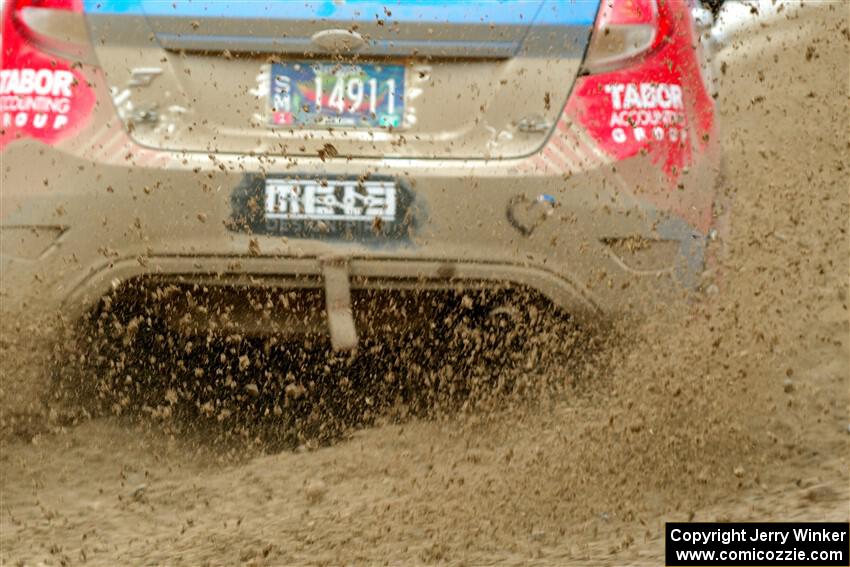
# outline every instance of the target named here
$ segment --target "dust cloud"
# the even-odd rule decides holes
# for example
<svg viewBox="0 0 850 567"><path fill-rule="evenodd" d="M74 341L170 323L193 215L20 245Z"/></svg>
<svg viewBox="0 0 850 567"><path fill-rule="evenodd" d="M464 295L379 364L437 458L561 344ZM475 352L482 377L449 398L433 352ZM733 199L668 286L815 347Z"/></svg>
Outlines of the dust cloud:
<svg viewBox="0 0 850 567"><path fill-rule="evenodd" d="M121 373L79 358L67 367L89 379L75 398L58 389L41 402L9 402L21 371L40 367L18 354L27 330L4 325L2 500L0 504L0 552L3 564L336 565L353 564L539 565L657 563L662 555L664 521L848 520L850 342L848 338L848 211L850 34L846 7L824 3L804 8L791 33L766 42L761 35L723 51L719 93L725 162L721 206L731 211L731 230L717 246L716 284L699 300L601 335L587 336L567 325L546 320L515 352L468 368L462 362L481 337L459 336L461 348L425 352L405 344L375 345L372 367L301 351L298 369L274 389L262 379L268 367L287 376L288 352L258 341L246 355L238 350L225 362L208 356L231 353L229 345L196 345L179 359L196 362L200 373L251 366L258 379L235 387L231 406L215 406L219 392L182 391L165 376L154 400L137 396L119 379L130 366L158 369L157 361L136 360L119 338L103 358L128 361ZM51 348L51 359L68 357L59 346ZM438 365L423 363L449 353ZM75 343L73 353L92 352Z"/></svg>

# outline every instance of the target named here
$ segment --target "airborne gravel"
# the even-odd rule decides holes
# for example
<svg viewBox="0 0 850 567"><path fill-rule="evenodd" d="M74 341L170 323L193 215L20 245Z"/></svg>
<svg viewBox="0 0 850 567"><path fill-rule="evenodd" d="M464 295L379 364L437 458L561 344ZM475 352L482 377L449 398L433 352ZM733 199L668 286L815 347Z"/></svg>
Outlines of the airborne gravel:
<svg viewBox="0 0 850 567"><path fill-rule="evenodd" d="M848 75L850 52L847 5L823 3L803 9L791 35L771 28L721 54L725 70L719 87L726 159L723 194L734 215L717 286L704 300L627 327L579 368L553 366L547 370L568 387L554 394L464 410L440 412L429 419L379 417L368 427L347 432L331 444L296 443L297 450L209 443L209 431L176 432L155 420L103 417L65 422L47 409L43 424L4 429L0 459L0 562L4 565L211 565L245 563L254 565L429 564L464 565L536 565L658 563L663 555L663 523L678 520L848 520L850 350L848 315L848 173L850 166ZM27 338L5 334L3 396L11 396L21 367L32 367L10 353ZM560 337L549 337L554 350Z"/></svg>

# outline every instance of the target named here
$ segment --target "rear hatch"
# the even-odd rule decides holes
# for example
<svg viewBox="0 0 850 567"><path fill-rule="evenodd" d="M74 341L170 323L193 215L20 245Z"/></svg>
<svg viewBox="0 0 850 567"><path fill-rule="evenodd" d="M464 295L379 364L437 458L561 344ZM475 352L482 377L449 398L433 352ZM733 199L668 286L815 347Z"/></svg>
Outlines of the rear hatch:
<svg viewBox="0 0 850 567"><path fill-rule="evenodd" d="M504 158L529 154L543 144L565 103L583 56L599 3L546 0L457 2L412 0L381 3L372 1L272 2L238 1L86 0L86 10L92 43L111 89L117 112L136 141L148 147L182 151L355 157L458 158Z"/></svg>

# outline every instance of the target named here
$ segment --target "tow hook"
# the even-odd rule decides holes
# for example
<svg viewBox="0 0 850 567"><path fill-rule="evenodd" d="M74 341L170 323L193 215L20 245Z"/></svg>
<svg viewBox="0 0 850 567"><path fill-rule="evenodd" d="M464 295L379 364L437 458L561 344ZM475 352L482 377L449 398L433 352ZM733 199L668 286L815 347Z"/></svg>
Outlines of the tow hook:
<svg viewBox="0 0 850 567"><path fill-rule="evenodd" d="M351 304L351 294L349 278L349 263L347 258L334 256L323 258L321 262L324 281L326 307L332 348L337 351L356 351L358 340Z"/></svg>

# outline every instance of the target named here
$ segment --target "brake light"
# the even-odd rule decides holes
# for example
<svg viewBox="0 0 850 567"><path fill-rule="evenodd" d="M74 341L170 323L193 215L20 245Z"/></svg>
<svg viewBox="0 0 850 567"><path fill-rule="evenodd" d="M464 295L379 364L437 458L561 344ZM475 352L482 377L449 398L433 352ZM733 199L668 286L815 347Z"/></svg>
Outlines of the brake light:
<svg viewBox="0 0 850 567"><path fill-rule="evenodd" d="M626 160L642 154L661 168L668 178L670 193L640 194L664 210L683 205L688 200L674 201L678 192L671 189L688 186L682 181L683 171L693 163L695 152L706 151L715 144L714 104L705 87L701 71L698 47L695 42L690 0L602 0L585 65L588 72L576 81L565 109L565 114L585 129L601 150L615 160ZM711 221L704 208L677 211L678 215L703 228Z"/></svg>
<svg viewBox="0 0 850 567"><path fill-rule="evenodd" d="M600 5L584 64L585 73L590 74L610 71L621 67L651 50L660 41L658 8L656 0L603 0Z"/></svg>
<svg viewBox="0 0 850 567"><path fill-rule="evenodd" d="M88 62L89 45L81 0L12 0L6 2L2 15L2 46L0 50L0 149L13 140L25 137L32 137L47 143L54 143L78 129L85 121L94 105L94 94L83 72L83 64Z"/></svg>

